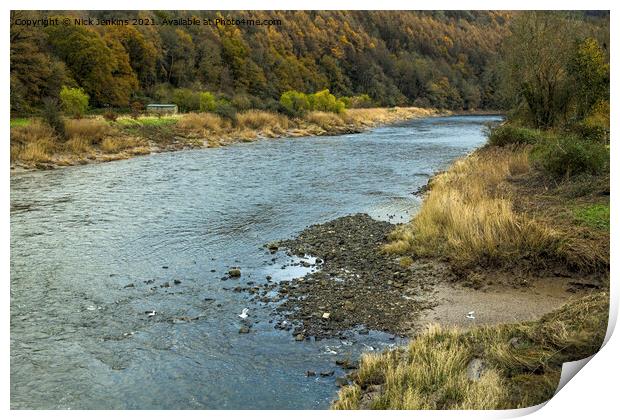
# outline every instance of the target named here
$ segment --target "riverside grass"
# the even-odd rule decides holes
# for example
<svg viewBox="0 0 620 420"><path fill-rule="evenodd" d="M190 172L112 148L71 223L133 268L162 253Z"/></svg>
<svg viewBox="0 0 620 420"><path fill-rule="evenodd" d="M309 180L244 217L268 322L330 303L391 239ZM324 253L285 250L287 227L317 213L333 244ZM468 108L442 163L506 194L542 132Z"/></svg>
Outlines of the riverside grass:
<svg viewBox="0 0 620 420"><path fill-rule="evenodd" d="M547 176L532 163L531 152L534 146L526 145L512 145L503 147L486 146L457 161L446 171L437 175L429 183L430 189L419 212L410 223L398 227L389 236L389 243L383 248L386 253L415 258L439 258L448 260L455 269L465 269L477 266L492 269L511 268L523 261L525 268L534 269L561 266L584 274L609 272L608 211L609 201L606 195L608 176L590 176L584 181L580 178L568 179L560 182ZM583 189L578 198L570 190Z"/></svg>
<svg viewBox="0 0 620 420"><path fill-rule="evenodd" d="M442 328L434 324L412 340L408 346L377 353L368 353L362 356L359 369L353 378L353 384L343 387L331 408L338 409L504 409L528 407L542 403L552 397L558 385L562 363L587 357L599 350L605 336L608 319L609 292L597 292L571 302L533 322L480 327L467 331ZM467 375L468 366L474 358L481 360L483 368L478 379Z"/></svg>
<svg viewBox="0 0 620 420"><path fill-rule="evenodd" d="M609 177L604 175L579 177L557 181L538 169L530 160L532 145L511 144L504 147L487 146L456 162L447 171L436 176L430 183L430 190L419 213L411 222L396 229L385 247L386 253L401 255L400 259L426 257L447 259L457 268L484 268L494 271L522 258L527 267L550 263L587 274L609 274ZM590 356L598 350L605 335L609 310L609 293L603 290L573 301L533 322L478 327L468 331L444 328L434 325L412 339L408 346L379 353L369 353L362 356L359 370L353 377L353 384L343 388L333 405L334 409L507 409L537 405L552 397L559 381L562 363ZM468 375L468 368L475 358L484 367L478 380Z"/></svg>
<svg viewBox="0 0 620 420"><path fill-rule="evenodd" d="M510 176L522 174L531 170L529 159L529 147L514 147L510 148L488 147L479 150L467 157L456 161L451 168L435 177L430 184L430 191L416 217L408 224L396 229L390 236L391 242L384 247L386 252L400 254L410 254L420 257L448 257L455 265L466 266L477 264L488 265L498 265L527 254L533 258L556 252L560 245L560 238L557 232L527 216L516 213L513 209L511 190L506 186L506 179Z"/></svg>
<svg viewBox="0 0 620 420"><path fill-rule="evenodd" d="M135 118L122 116L111 122L99 117L64 120L68 139L64 142L57 138L49 126L37 118L17 119L11 125L11 162L26 167L49 167L128 158L134 155L147 154L153 151L203 147L216 147L243 141L254 141L259 138L296 137L344 133L409 119L437 115L437 110L411 107L405 108L387 108L348 109L341 113L311 112L300 118L290 118L282 114L260 110L248 110L237 114L233 121L212 113L194 113L165 116L142 116Z"/></svg>

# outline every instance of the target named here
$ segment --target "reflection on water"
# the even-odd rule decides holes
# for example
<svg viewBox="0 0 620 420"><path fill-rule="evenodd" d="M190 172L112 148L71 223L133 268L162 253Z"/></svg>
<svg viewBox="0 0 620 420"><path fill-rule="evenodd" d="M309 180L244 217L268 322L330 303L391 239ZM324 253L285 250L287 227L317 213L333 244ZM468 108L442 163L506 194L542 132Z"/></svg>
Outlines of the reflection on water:
<svg viewBox="0 0 620 420"><path fill-rule="evenodd" d="M304 274L302 266L286 266L291 261L281 252L271 255L261 246L268 242L293 236L308 225L363 211L378 219L405 222L421 203L411 192L426 183L431 174L483 143L482 126L497 117L449 117L425 119L346 136L269 140L221 148L152 155L124 161L13 175L11 184L11 408L180 408L326 408L335 395L334 377L306 377L305 371L337 370L334 360L356 356L362 351L394 345L399 341L377 331L362 337L353 332L337 340L295 342L289 332L273 329L270 307L253 304L247 294L233 292L234 286L265 282L267 275L278 281ZM251 333L239 334L241 310L248 307ZM241 278L222 280L231 265L241 267Z"/></svg>

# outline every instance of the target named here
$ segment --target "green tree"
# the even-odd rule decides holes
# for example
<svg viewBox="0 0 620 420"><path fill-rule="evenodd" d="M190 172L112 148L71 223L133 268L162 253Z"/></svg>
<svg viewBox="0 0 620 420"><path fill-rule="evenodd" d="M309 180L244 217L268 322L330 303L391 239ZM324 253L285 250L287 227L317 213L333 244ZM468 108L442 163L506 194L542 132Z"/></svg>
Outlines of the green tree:
<svg viewBox="0 0 620 420"><path fill-rule="evenodd" d="M180 111L184 112L193 111L197 111L201 109L201 94L192 89L186 88L181 88L179 89L175 89L172 96L173 102L178 106Z"/></svg>
<svg viewBox="0 0 620 420"><path fill-rule="evenodd" d="M294 116L300 116L310 109L310 104L307 95L303 93L291 90L283 93L280 98L280 104L289 115Z"/></svg>
<svg viewBox="0 0 620 420"><path fill-rule="evenodd" d="M328 89L326 89L307 96L308 98L310 109L317 111L329 112L338 113L342 113L345 108L344 102L338 99L333 95L332 95Z"/></svg>
<svg viewBox="0 0 620 420"><path fill-rule="evenodd" d="M88 108L89 96L80 88L70 88L66 86L63 86L60 92L60 98L63 111L68 114L76 118L81 118Z"/></svg>
<svg viewBox="0 0 620 420"><path fill-rule="evenodd" d="M212 112L216 110L217 105L217 101L215 95L210 92L201 92L200 95L200 112Z"/></svg>

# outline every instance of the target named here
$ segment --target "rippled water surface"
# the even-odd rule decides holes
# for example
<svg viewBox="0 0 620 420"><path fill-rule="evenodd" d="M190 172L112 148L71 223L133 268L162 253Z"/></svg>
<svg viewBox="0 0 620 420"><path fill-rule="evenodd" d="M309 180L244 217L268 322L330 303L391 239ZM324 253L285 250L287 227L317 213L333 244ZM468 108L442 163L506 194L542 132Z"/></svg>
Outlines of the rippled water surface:
<svg viewBox="0 0 620 420"><path fill-rule="evenodd" d="M430 175L483 143L483 123L498 120L497 116L430 118L345 136L268 140L216 149L195 150L153 155L109 163L11 175L11 404L13 408L154 408L199 409L210 408L327 408L337 390L333 379L342 374L333 361L399 343L393 337L375 332L363 337L352 333L341 339L295 342L289 332L276 330L269 321L272 308L251 303L247 294L232 292L233 286L264 282L268 274L276 280L303 275L299 267L280 269L290 261L282 252L272 256L260 247L269 241L291 237L309 225L364 211L377 219L405 222L421 203L411 192L426 183ZM241 319L237 315L247 306L253 325L250 334L239 334ZM229 266L241 266L241 279L221 281ZM322 371L336 369L335 377L305 377L306 370ZM157 311L151 318L146 311Z"/></svg>

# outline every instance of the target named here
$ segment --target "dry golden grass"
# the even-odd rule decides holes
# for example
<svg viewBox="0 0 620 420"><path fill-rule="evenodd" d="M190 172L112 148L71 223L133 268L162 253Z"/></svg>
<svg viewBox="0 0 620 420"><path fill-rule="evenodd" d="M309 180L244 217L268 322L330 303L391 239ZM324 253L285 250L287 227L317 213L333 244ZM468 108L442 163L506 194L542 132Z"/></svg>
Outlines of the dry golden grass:
<svg viewBox="0 0 620 420"><path fill-rule="evenodd" d="M91 144L98 143L106 136L110 134L112 130L109 124L104 119L91 118L89 119L67 119L65 122L65 128L68 139L78 138L90 140Z"/></svg>
<svg viewBox="0 0 620 420"><path fill-rule="evenodd" d="M99 146L101 150L106 153L116 153L130 148L134 148L143 144L141 140L135 138L129 137L106 137ZM139 153L132 153L135 154L141 154Z"/></svg>
<svg viewBox="0 0 620 420"><path fill-rule="evenodd" d="M391 235L391 241L385 248L386 252L424 256L447 257L456 264L501 264L523 256L535 258L542 255L554 254L560 244L558 234L545 225L513 211L512 197L505 181L511 175L521 174L530 170L527 149L487 148L454 163L449 170L436 176L431 183L431 189L416 217L409 224L395 230Z"/></svg>
<svg viewBox="0 0 620 420"><path fill-rule="evenodd" d="M289 126L289 121L287 117L283 115L271 112L256 110L250 110L237 114L237 126L241 128L260 130L269 130L276 133L284 132Z"/></svg>
<svg viewBox="0 0 620 420"><path fill-rule="evenodd" d="M29 125L10 128L11 156L11 161L21 160L29 162L50 162L55 151L56 137L52 129L46 124L38 120L34 120Z"/></svg>
<svg viewBox="0 0 620 420"><path fill-rule="evenodd" d="M217 133L227 128L229 128L230 124L219 116L211 113L190 113L181 116L177 124L178 128L190 130Z"/></svg>
<svg viewBox="0 0 620 420"><path fill-rule="evenodd" d="M609 309L609 293L598 292L567 304L536 322L476 328L466 332L432 326L411 341L408 346L383 352L363 355L354 383L342 389L332 407L338 409L504 409L526 407L541 403L552 397L558 383L563 363L592 355L599 349L606 332ZM468 366L474 358L482 360L482 368L477 379L467 373Z"/></svg>
<svg viewBox="0 0 620 420"><path fill-rule="evenodd" d="M93 151L92 142L89 138L81 137L75 136L77 137L72 137L64 143L64 151L70 154L78 155L82 155Z"/></svg>
<svg viewBox="0 0 620 420"><path fill-rule="evenodd" d="M151 153L145 145L147 140L166 143L176 133L170 128L177 128L189 147L217 147L241 141L253 141L258 138L276 138L284 135L294 137L320 135L339 132L340 129L348 127L364 128L411 118L432 115L435 111L416 108L384 108L347 110L341 114L311 112L301 118L290 119L284 115L265 111L251 110L237 114L235 123L211 113L193 113L163 117L141 117L137 119L121 117L111 124L102 118L66 119L65 124L68 141L64 142L57 138L49 126L35 119L24 125L16 124L11 129L11 160L31 163L50 162L61 165L84 162L83 155L102 151L106 156L97 155L97 159L112 159L112 154L120 154L122 159L137 154ZM135 136L140 137L142 141L136 141Z"/></svg>
<svg viewBox="0 0 620 420"><path fill-rule="evenodd" d="M314 124L318 126L324 130L328 130L339 127L343 126L344 122L342 118L337 114L328 112L316 111L312 111L305 115L303 119L306 123Z"/></svg>
<svg viewBox="0 0 620 420"><path fill-rule="evenodd" d="M55 138L54 131L46 124L38 120L34 120L29 124L24 126L12 127L10 133L11 141L14 142L23 144L43 139L47 139L51 140Z"/></svg>
<svg viewBox="0 0 620 420"><path fill-rule="evenodd" d="M343 117L344 121L349 124L372 127L381 124L386 124L413 118L427 117L436 114L436 110L411 107L396 107L394 108L372 108L350 109L345 110Z"/></svg>
<svg viewBox="0 0 620 420"><path fill-rule="evenodd" d="M17 152L17 159L29 162L52 162L55 150L55 145L52 140L44 139L38 139L22 146Z"/></svg>

